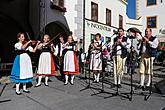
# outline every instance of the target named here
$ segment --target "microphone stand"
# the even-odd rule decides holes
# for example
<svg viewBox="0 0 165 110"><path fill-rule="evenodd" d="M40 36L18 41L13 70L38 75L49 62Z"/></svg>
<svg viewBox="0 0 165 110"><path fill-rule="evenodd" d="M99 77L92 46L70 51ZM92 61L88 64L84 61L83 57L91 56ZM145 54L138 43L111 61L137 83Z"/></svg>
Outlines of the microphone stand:
<svg viewBox="0 0 165 110"><path fill-rule="evenodd" d="M130 61L129 66L130 71L131 69L131 75L130 73L131 78L131 82L130 83L131 87L129 100L132 101L132 97L134 92L133 89L133 76L135 68L132 66L134 65L133 62L133 49L132 51L133 43L133 37L131 40L131 44L130 51L131 49L130 54L130 59L129 63Z"/></svg>
<svg viewBox="0 0 165 110"><path fill-rule="evenodd" d="M105 91L104 82L105 75L103 71L103 51L102 51L104 46L110 42L105 42L101 47L100 52L101 50L101 54L102 68L102 72L101 70L102 76L102 88L100 92L93 94L90 96L97 95L103 93L112 94L112 97L116 95L113 93L112 93ZM114 34L110 37L112 37L116 34Z"/></svg>
<svg viewBox="0 0 165 110"><path fill-rule="evenodd" d="M94 72L93 71L94 58L97 53L96 53L92 55L90 53L90 57L89 68L88 78L87 79L89 80L87 81L88 85L84 88L79 91L81 92L85 90L93 88L91 86L91 80L90 82L91 78L91 71ZM92 65L91 64L90 66L91 62L91 56L92 58ZM92 70L91 70L90 69L91 65L92 66ZM87 78L86 74L85 72L85 78L86 76ZM88 52L88 54L89 54L89 53Z"/></svg>
<svg viewBox="0 0 165 110"><path fill-rule="evenodd" d="M7 84L6 82L4 86L3 84L3 87L1 91L0 92L0 97L1 97L3 92L5 89L7 85ZM1 101L0 99L0 103L2 103L7 102L12 100L10 99L6 99L8 100L6 100Z"/></svg>
<svg viewBox="0 0 165 110"><path fill-rule="evenodd" d="M109 98L114 96L118 96L129 99L129 101L132 101L133 90L132 77L132 73L131 76L131 92L129 93L123 93L119 93L119 88L118 84L119 86L118 81L119 75L118 75L117 70L118 68L117 67L117 53L118 49L115 53L115 57L114 55L115 59L114 58L115 62L113 63L116 63L115 67L116 65L115 69L116 67L116 74L117 82L116 89L116 93L103 92L105 93L112 94L112 96L105 97L105 98ZM133 41L132 39L131 45L133 45ZM131 95L129 96L128 94L129 94ZM117 46L116 44L115 46ZM114 48L115 48L115 47L114 46ZM133 71L132 70L132 72L133 72ZM125 95L126 95L126 96L125 97Z"/></svg>
<svg viewBox="0 0 165 110"><path fill-rule="evenodd" d="M86 90L87 89L93 88L91 87L91 81L90 80L91 79L91 73L90 72L92 71L93 72L93 69L94 67L93 67L93 64L94 64L94 57L95 57L95 55L101 53L101 56L100 57L101 57L101 61L102 61L102 72L101 72L102 73L102 88L100 93L103 93L104 92L104 83L103 83L103 80L104 80L104 75L103 75L103 53L102 53L102 47L109 42L106 42L104 45L101 46L101 48L100 48L100 52L96 53L93 54L93 55L90 55L90 59L91 59L92 56L92 65L90 65L91 64L91 62L89 62L89 76L88 76L88 85L83 89L80 90L80 92ZM93 94L91 96L99 94L99 93ZM90 70L90 68L92 66L92 70ZM86 77L86 74L85 74L85 77ZM114 36L115 34L113 34ZM89 53L88 54L89 54ZM91 61L91 60L90 60Z"/></svg>

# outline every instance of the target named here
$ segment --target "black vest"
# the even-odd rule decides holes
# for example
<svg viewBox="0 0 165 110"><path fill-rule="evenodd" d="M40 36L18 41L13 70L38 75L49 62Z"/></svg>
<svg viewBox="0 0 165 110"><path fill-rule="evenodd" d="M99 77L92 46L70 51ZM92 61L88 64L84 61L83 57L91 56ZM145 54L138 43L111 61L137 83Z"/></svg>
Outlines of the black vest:
<svg viewBox="0 0 165 110"><path fill-rule="evenodd" d="M147 54L151 57L155 57L157 52L157 48L153 48L149 46L151 45L148 43L146 43L146 48ZM149 41L153 42L154 41L156 37L151 36L149 40ZM142 53L143 45L143 41L141 44L140 51L140 56Z"/></svg>
<svg viewBox="0 0 165 110"><path fill-rule="evenodd" d="M127 48L126 48L121 45L121 57L123 58L127 57ZM117 45L114 44L113 49L113 55L116 55L117 51ZM124 36L122 39L122 42L127 42L127 37ZM117 42L118 38L118 35L115 39L114 37L114 43Z"/></svg>
<svg viewBox="0 0 165 110"><path fill-rule="evenodd" d="M61 43L58 43L57 47L58 45L58 52L57 56L59 57L60 55L61 47Z"/></svg>

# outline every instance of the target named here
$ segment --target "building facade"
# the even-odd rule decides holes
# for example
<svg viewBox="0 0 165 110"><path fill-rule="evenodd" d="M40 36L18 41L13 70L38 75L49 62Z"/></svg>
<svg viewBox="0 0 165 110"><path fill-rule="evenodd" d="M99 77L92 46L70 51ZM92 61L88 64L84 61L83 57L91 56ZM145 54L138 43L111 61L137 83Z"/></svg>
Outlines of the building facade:
<svg viewBox="0 0 165 110"><path fill-rule="evenodd" d="M151 28L153 32L153 35L157 37L160 43L159 44L160 50L163 46L164 49L165 43L165 21L164 23L165 16L164 12L165 8L165 0L136 0L136 16L137 18L141 18L142 19L143 29L142 27L143 36L146 28Z"/></svg>
<svg viewBox="0 0 165 110"><path fill-rule="evenodd" d="M96 33L100 33L102 36L102 41L105 42L109 38L113 39L115 37L113 31L122 26L126 30L132 26L137 27L139 22L132 21L128 19L126 13L126 9L128 4L126 0L115 0L111 1L107 0L27 0L21 1L23 0L10 1L2 0L0 6L1 4L0 13L0 19L1 29L5 31L0 32L0 36L5 36L6 38L11 36L15 36L19 32L27 32L31 38L40 40L44 34L50 34L51 38L56 36L59 32L65 37L65 41L71 30L75 40L81 39L82 41L83 47L86 52L91 41ZM12 38L13 43L9 43L9 41L7 38L6 44L11 44L12 47L15 42ZM10 46L4 45L1 48L6 50ZM10 35L6 30L11 27L10 31ZM54 44L58 42L58 40L54 40ZM23 7L18 7L21 5ZM8 54L8 52L5 53ZM3 53L5 52L0 52Z"/></svg>
<svg viewBox="0 0 165 110"><path fill-rule="evenodd" d="M49 34L51 38L56 36L56 35L60 33L60 34L64 35L65 40L68 35L70 31L67 20L66 19L65 14L67 11L68 10L64 7L66 6L65 4L65 0L40 0L40 28L39 32L40 30L40 35L42 36L44 34ZM55 40L57 41L59 40ZM58 42L54 42L56 43Z"/></svg>
<svg viewBox="0 0 165 110"><path fill-rule="evenodd" d="M165 25L165 21L164 23L165 15L164 13L163 15L165 8L165 1L163 0L136 0L136 14L137 18L141 17L142 18L143 30L142 28L143 32L144 35L145 28L151 28L153 30L153 34L155 35L159 35L160 34L163 29L164 31Z"/></svg>
<svg viewBox="0 0 165 110"><path fill-rule="evenodd" d="M73 33L74 38L77 39L83 39L84 42L83 42L85 50L86 52L91 41L96 33L100 33L102 36L102 40L105 42L107 38L112 37L113 33L113 30L115 30L119 27L121 27L125 28L126 26L126 8L127 2L124 0L114 0L113 2L109 2L109 0L101 0L103 1L97 0L69 0L65 1L66 5L65 6L69 11L65 13L65 16L66 18L70 29Z"/></svg>

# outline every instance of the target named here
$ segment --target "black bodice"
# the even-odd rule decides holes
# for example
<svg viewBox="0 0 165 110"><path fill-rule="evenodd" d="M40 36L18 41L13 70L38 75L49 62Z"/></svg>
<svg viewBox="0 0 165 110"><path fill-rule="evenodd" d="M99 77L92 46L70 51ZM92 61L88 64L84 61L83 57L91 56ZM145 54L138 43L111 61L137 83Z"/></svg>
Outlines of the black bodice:
<svg viewBox="0 0 165 110"><path fill-rule="evenodd" d="M41 50L41 52L51 52L51 46L49 45L44 45Z"/></svg>
<svg viewBox="0 0 165 110"><path fill-rule="evenodd" d="M24 50L17 50L15 51L16 55L19 55L24 53L28 53L28 51Z"/></svg>

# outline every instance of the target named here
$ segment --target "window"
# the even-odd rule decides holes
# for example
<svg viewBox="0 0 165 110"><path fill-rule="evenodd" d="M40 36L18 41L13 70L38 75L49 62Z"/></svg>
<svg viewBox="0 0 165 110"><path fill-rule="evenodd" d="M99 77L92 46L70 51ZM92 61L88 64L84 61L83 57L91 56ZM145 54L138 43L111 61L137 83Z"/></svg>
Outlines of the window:
<svg viewBox="0 0 165 110"><path fill-rule="evenodd" d="M97 4L93 2L91 2L91 20L96 21L98 21L98 4Z"/></svg>
<svg viewBox="0 0 165 110"><path fill-rule="evenodd" d="M90 37L91 43L95 38L95 34L91 34L91 39Z"/></svg>
<svg viewBox="0 0 165 110"><path fill-rule="evenodd" d="M59 6L64 7L64 0L59 0Z"/></svg>
<svg viewBox="0 0 165 110"><path fill-rule="evenodd" d="M121 15L119 15L119 28L123 28L123 16Z"/></svg>
<svg viewBox="0 0 165 110"><path fill-rule="evenodd" d="M64 5L66 4L64 4L65 0L51 0L51 6L49 6L53 9L54 9L58 10L62 12L66 12L66 9Z"/></svg>
<svg viewBox="0 0 165 110"><path fill-rule="evenodd" d="M107 9L106 10L106 24L110 26L111 26L111 10Z"/></svg>
<svg viewBox="0 0 165 110"><path fill-rule="evenodd" d="M64 7L64 0L53 0L53 4L61 7Z"/></svg>
<svg viewBox="0 0 165 110"><path fill-rule="evenodd" d="M157 17L155 16L151 17L147 17L147 28L157 28Z"/></svg>
<svg viewBox="0 0 165 110"><path fill-rule="evenodd" d="M157 4L157 0L147 0L147 6L156 5Z"/></svg>
<svg viewBox="0 0 165 110"><path fill-rule="evenodd" d="M111 38L110 37L106 37L105 40L105 42L111 41Z"/></svg>

